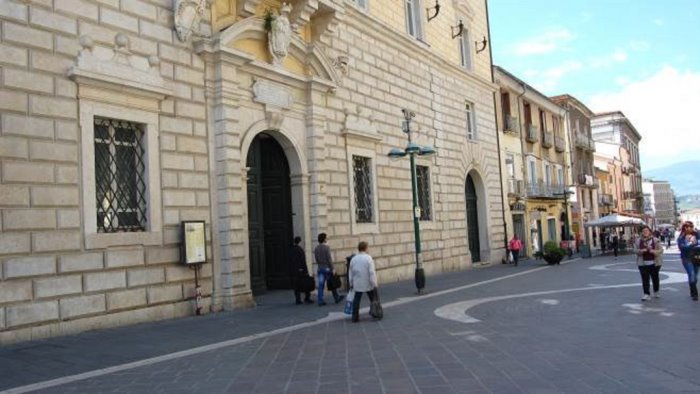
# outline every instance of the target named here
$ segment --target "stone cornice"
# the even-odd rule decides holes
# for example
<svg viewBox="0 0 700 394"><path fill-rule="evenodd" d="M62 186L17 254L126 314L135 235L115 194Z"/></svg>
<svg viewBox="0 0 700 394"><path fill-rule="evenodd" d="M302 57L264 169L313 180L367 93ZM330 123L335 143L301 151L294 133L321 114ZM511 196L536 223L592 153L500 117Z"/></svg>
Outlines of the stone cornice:
<svg viewBox="0 0 700 394"><path fill-rule="evenodd" d="M80 41L82 48L76 59L75 65L68 70L67 76L75 81L80 85L91 85L103 89L110 89L148 98L152 98L160 100L172 95L172 90L161 76L159 67L160 61L156 56L145 57L132 54L129 49L129 39L119 32L115 37L115 44L114 49L110 49L96 46L90 36L81 36Z"/></svg>
<svg viewBox="0 0 700 394"><path fill-rule="evenodd" d="M390 28L385 24L376 18L353 7L347 7L345 16L343 20L346 24L359 30L375 39L404 53L416 54L413 56L429 60L433 67L439 68L450 74L456 78L469 81L477 84L483 88L493 92L498 89L497 85L493 83L488 79L466 71L458 65L453 63L448 59L429 49L430 46L407 35Z"/></svg>

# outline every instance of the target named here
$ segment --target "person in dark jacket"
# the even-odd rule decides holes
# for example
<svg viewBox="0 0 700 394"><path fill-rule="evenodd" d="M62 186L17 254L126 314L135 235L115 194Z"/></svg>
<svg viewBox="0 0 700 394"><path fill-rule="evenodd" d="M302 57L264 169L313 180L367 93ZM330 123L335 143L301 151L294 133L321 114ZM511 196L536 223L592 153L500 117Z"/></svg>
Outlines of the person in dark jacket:
<svg viewBox="0 0 700 394"><path fill-rule="evenodd" d="M691 299L697 302L698 298L698 292L697 285L698 273L700 270L700 264L695 264L693 260L694 253L698 253L698 238L700 234L696 231L692 222L688 221L683 223L677 243L680 253L682 264L687 273Z"/></svg>
<svg viewBox="0 0 700 394"><path fill-rule="evenodd" d="M298 236L294 238L294 244L291 248L289 253L290 271L290 276L292 280L292 284L297 305L302 304L301 297L300 284L302 279L308 276L308 268L306 262L305 250L300 245L301 241L301 237ZM306 290L305 294L304 303L310 304L314 302L310 298L310 292Z"/></svg>

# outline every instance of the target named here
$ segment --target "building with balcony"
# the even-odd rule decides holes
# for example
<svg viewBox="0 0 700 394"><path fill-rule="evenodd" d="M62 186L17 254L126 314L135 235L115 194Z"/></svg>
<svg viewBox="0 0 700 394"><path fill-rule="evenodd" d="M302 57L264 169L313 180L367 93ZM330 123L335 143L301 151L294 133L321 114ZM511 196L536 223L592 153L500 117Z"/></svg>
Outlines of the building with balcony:
<svg viewBox="0 0 700 394"><path fill-rule="evenodd" d="M0 262L0 343L193 314L195 295L194 272L181 261L206 260L199 272L203 312L255 305L257 294L290 287L287 253L294 236L301 236L311 272L316 272L311 254L318 234L326 231L339 274L345 272L344 257L355 251L360 239L370 243L381 283L414 277L413 214L420 211L424 268L428 275L502 260L505 241L494 104L487 8L484 0L442 1L438 16L427 22L432 2L421 0L275 0L41 1L1 0L0 5L1 122L0 161ZM389 161L389 149L406 146L402 108L415 112L413 142L437 148L437 156L416 158L420 209L413 211L409 160ZM192 254L181 252L183 239L193 240ZM183 221L201 221L184 230Z"/></svg>
<svg viewBox="0 0 700 394"><path fill-rule="evenodd" d="M527 247L526 254L531 254L542 249L544 242L551 240L559 243L564 237L564 225L566 216L565 199L566 185L570 185L568 136L566 132L565 110L535 89L503 68L494 65L494 79L500 90L500 100L496 100L498 134L500 139L503 171L504 198L507 202L505 214L509 237L516 232ZM518 127L513 130L508 124L516 123Z"/></svg>
<svg viewBox="0 0 700 394"><path fill-rule="evenodd" d="M620 187L622 200L620 213L640 217L644 214L644 201L642 189L642 175L639 157L639 145L642 138L629 119L620 111L595 114L591 121L591 127L596 148L596 152L610 160L618 160L621 164L621 183Z"/></svg>
<svg viewBox="0 0 700 394"><path fill-rule="evenodd" d="M665 181L659 181L647 179L643 181L642 186L643 194L649 198L645 200L645 214L650 215L649 219L649 224L654 228L658 226L666 224L670 225L677 226L676 210L675 205L675 196L669 182Z"/></svg>
<svg viewBox="0 0 700 394"><path fill-rule="evenodd" d="M567 110L566 120L569 132L569 137L572 142L570 161L572 179L575 185L576 194L573 199L572 219L571 230L578 244L583 242L595 248L598 244L595 228L587 228L583 225L588 221L599 219L598 202L598 181L594 168L594 160L595 144L592 138L591 129L591 119L594 114L587 106L571 95L566 94L550 97L554 102Z"/></svg>

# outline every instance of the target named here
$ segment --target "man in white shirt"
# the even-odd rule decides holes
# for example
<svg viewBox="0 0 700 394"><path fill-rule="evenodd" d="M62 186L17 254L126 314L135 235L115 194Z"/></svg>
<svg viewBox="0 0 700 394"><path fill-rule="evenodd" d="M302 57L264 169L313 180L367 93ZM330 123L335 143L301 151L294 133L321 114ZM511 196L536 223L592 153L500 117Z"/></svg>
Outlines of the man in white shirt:
<svg viewBox="0 0 700 394"><path fill-rule="evenodd" d="M361 298L363 293L367 293L371 303L376 299L376 293L377 281L375 267L372 257L367 253L368 245L366 241L361 241L358 246L359 253L353 257L350 263L349 280L350 286L354 289L355 293L353 301L352 322L359 322L359 311Z"/></svg>

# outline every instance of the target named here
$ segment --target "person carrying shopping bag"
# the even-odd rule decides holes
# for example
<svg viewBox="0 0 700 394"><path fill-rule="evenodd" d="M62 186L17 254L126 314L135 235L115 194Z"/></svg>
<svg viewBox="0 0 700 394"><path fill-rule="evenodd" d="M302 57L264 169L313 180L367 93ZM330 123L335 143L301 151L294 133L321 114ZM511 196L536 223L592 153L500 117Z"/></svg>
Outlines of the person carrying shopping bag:
<svg viewBox="0 0 700 394"><path fill-rule="evenodd" d="M377 292L377 280L374 261L368 253L368 245L366 241L361 241L358 246L359 253L353 257L350 263L349 280L350 286L354 292L354 296L352 304L352 322L359 322L359 315L360 303L363 293L367 294L371 302L378 301Z"/></svg>
<svg viewBox="0 0 700 394"><path fill-rule="evenodd" d="M333 271L332 258L330 248L326 243L327 239L326 233L320 233L318 236L318 241L319 243L314 250L314 257L318 267L317 274L318 279L317 296L318 305L321 306L327 305L324 299L324 288L326 285L326 281L333 276ZM343 300L344 297L338 294L337 288L335 288L331 291L336 304Z"/></svg>
<svg viewBox="0 0 700 394"><path fill-rule="evenodd" d="M512 260L515 266L519 265L518 264L519 255L520 251L522 248L522 243L519 238L517 234L514 234L508 245L509 250L512 256Z"/></svg>

